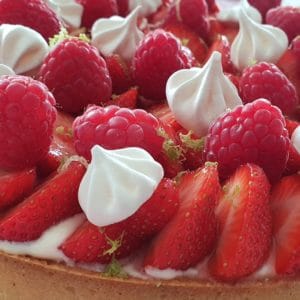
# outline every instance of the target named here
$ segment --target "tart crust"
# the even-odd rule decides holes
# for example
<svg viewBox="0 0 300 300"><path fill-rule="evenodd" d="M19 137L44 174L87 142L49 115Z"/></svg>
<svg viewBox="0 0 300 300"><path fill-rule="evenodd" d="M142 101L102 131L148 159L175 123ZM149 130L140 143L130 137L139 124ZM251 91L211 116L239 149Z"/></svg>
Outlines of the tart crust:
<svg viewBox="0 0 300 300"><path fill-rule="evenodd" d="M300 299L300 278L257 281L239 283L234 285L212 282L206 282L189 279L161 280L144 280L132 278L127 279L109 278L102 276L98 273L81 269L77 267L70 267L63 264L22 256L11 255L6 253L0 252L0 299L10 299L8 300L20 299L24 300L31 299L70 299L125 300L151 300L162 299L166 300L187 299L191 300L198 299L226 299L230 300L241 299Z"/></svg>

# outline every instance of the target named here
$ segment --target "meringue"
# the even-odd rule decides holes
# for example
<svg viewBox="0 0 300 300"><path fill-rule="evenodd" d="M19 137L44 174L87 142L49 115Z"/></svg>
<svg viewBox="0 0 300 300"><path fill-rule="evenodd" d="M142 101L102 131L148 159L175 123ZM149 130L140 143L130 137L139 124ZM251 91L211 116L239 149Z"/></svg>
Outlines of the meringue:
<svg viewBox="0 0 300 300"><path fill-rule="evenodd" d="M235 66L241 71L254 62L266 61L267 62L276 63L281 56L286 50L288 46L288 38L284 31L277 27L271 26L273 25L260 24L251 19L247 14L244 9L240 9L239 14L239 19L240 29L238 34L234 40L231 47L231 58Z"/></svg>
<svg viewBox="0 0 300 300"><path fill-rule="evenodd" d="M299 154L300 154L300 126L298 126L293 132L291 136L291 142L292 144Z"/></svg>
<svg viewBox="0 0 300 300"><path fill-rule="evenodd" d="M166 89L166 94L168 103L178 123L182 125L186 130L191 130L200 137L206 135L209 127L213 121L228 109L231 109L242 103L235 86L223 73L220 53L215 51L205 65L201 68L193 68L180 70L171 75L167 82Z"/></svg>
<svg viewBox="0 0 300 300"><path fill-rule="evenodd" d="M141 9L138 7L134 10L125 18L118 16L113 16L109 18L102 18L97 20L93 25L91 30L92 42L91 40L92 45L96 47L104 56L108 56L114 54L118 54L127 61L131 60L136 50L137 46L144 36L143 32L138 29L137 25L138 11Z"/></svg>
<svg viewBox="0 0 300 300"><path fill-rule="evenodd" d="M0 76L5 75L15 75L15 72L8 66L4 64L0 64Z"/></svg>
<svg viewBox="0 0 300 300"><path fill-rule="evenodd" d="M142 16L147 16L156 11L162 4L162 0L129 0L128 6L130 11L134 10L136 7L141 6L141 10L139 11L139 15Z"/></svg>
<svg viewBox="0 0 300 300"><path fill-rule="evenodd" d="M81 24L82 17L84 9L84 7L80 4L74 0L46 0L46 2L51 9L60 17L67 26L74 28L79 28Z"/></svg>
<svg viewBox="0 0 300 300"><path fill-rule="evenodd" d="M255 7L251 6L247 0L242 0L239 5L222 10L217 14L217 18L219 21L228 22L239 22L239 14L241 9L244 9L247 15L253 20L259 23L263 22L262 21L262 17L260 13Z"/></svg>
<svg viewBox="0 0 300 300"><path fill-rule="evenodd" d="M96 226L104 226L116 223L126 219L137 211L139 207L149 199L164 176L163 168L159 163L155 161L149 153L143 149L134 147L114 150L107 150L96 144L92 149L92 159L82 180L79 189L78 195L80 205L89 221Z"/></svg>
<svg viewBox="0 0 300 300"><path fill-rule="evenodd" d="M29 71L39 66L42 62L44 58L48 53L49 49L48 45L44 39L41 34L28 27L20 25L2 24L0 27L0 63L5 65L9 67L17 74L21 74Z"/></svg>

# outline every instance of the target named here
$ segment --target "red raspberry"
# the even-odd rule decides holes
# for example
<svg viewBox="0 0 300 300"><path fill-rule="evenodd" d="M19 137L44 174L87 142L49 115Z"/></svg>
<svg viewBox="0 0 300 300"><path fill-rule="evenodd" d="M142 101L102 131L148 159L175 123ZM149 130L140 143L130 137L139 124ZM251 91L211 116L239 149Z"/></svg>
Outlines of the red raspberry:
<svg viewBox="0 0 300 300"><path fill-rule="evenodd" d="M269 10L275 7L280 6L281 2L281 0L248 0L249 4L254 7L260 12L264 19L265 17L265 16L268 11Z"/></svg>
<svg viewBox="0 0 300 300"><path fill-rule="evenodd" d="M54 123L56 118L55 99L44 84L29 77L17 75L15 76L2 76L0 79L0 129L0 168L11 169L19 169L34 166L43 156L47 154L52 138L52 134Z"/></svg>
<svg viewBox="0 0 300 300"><path fill-rule="evenodd" d="M98 104L110 100L112 89L112 85L111 80L107 66L104 60L99 54L96 48L85 42L76 38L68 38L59 43L48 55L45 59L38 74L39 80L46 84L53 93L59 106L66 112L73 114L80 114L88 104Z"/></svg>
<svg viewBox="0 0 300 300"><path fill-rule="evenodd" d="M161 151L164 139L158 134L159 122L153 115L141 109L136 109L132 110L127 108L122 108L113 105L105 107L101 107L93 105L88 108L82 116L76 118L73 124L74 142L75 148L78 154L83 156L90 161L91 156L90 151L95 144L98 144L107 149L118 149L128 147L140 147L147 150L155 159Z"/></svg>
<svg viewBox="0 0 300 300"><path fill-rule="evenodd" d="M298 102L298 98L295 87L278 67L271 63L262 62L252 66L245 68L239 82L240 95L244 102L251 102L259 98L264 98L269 100L274 105L278 106L282 110L283 114L289 114L296 110Z"/></svg>
<svg viewBox="0 0 300 300"><path fill-rule="evenodd" d="M59 20L55 13L47 6L43 0L0 0L0 24L8 23L9 24L18 24L26 26L31 28L38 32L47 40L52 37L60 31L61 25Z"/></svg>
<svg viewBox="0 0 300 300"><path fill-rule="evenodd" d="M169 12L169 16L167 18L167 22L177 21L181 22L190 28L198 34L199 34L201 38L207 41L209 40L209 36L210 26L208 11L208 6L205 0L176 0L173 4Z"/></svg>
<svg viewBox="0 0 300 300"><path fill-rule="evenodd" d="M133 75L142 95L147 98L157 101L165 99L165 88L167 80L171 74L180 69L192 67L189 65L191 59L187 57L187 53L183 48L179 40L172 34L161 29L156 30L148 33L141 42L136 51L133 61Z"/></svg>
<svg viewBox="0 0 300 300"><path fill-rule="evenodd" d="M280 28L287 34L290 43L296 36L300 35L300 8L298 7L280 6L282 7L277 7L272 9L267 12L266 17L266 23Z"/></svg>
<svg viewBox="0 0 300 300"><path fill-rule="evenodd" d="M90 29L95 21L100 18L106 18L118 14L118 8L117 1L115 0L76 0L78 3L82 5L84 9L83 12L82 20L81 25L86 28Z"/></svg>
<svg viewBox="0 0 300 300"><path fill-rule="evenodd" d="M287 162L290 143L288 132L285 127L285 120L281 112L276 106L272 106L269 101L263 99L259 99L244 106L240 106L220 117L215 121L209 129L208 135L206 139L204 154L207 161L214 161L218 162L220 175L223 179L231 175L238 166L247 163L254 163L263 168L272 183L280 178L285 168Z"/></svg>

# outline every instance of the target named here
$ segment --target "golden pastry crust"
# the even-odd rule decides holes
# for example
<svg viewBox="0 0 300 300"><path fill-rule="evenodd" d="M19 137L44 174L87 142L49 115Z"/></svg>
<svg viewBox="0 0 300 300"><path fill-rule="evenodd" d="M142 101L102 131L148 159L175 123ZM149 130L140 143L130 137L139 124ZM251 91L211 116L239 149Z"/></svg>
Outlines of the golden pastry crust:
<svg viewBox="0 0 300 300"><path fill-rule="evenodd" d="M232 300L239 299L270 299L274 300L279 299L300 299L300 279L284 279L249 282L245 282L234 285L199 281L188 279L180 279L164 281L154 280L143 280L131 278L127 279L111 278L105 277L98 273L81 269L76 267L70 267L50 261L21 256L12 255L0 252L0 299L7 299L11 300L18 299L26 300L39 299L52 299L124 300L154 300L159 299L168 300L221 299L223 300L228 299Z"/></svg>

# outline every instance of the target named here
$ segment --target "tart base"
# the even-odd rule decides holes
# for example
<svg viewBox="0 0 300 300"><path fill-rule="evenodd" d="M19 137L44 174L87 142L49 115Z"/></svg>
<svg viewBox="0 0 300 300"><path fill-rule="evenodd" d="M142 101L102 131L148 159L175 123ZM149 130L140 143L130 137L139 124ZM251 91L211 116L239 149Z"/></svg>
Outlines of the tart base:
<svg viewBox="0 0 300 300"><path fill-rule="evenodd" d="M106 300L110 299L119 300L147 300L162 299L166 300L185 299L193 300L212 299L226 299L230 300L241 299L300 299L300 278L276 280L270 280L246 282L231 285L213 282L206 282L187 279L165 280L143 280L132 278L127 279L109 278L102 276L98 273L64 265L49 261L28 257L12 255L0 252L0 299L10 299L8 300L20 299L24 300L31 299L89 299Z"/></svg>

